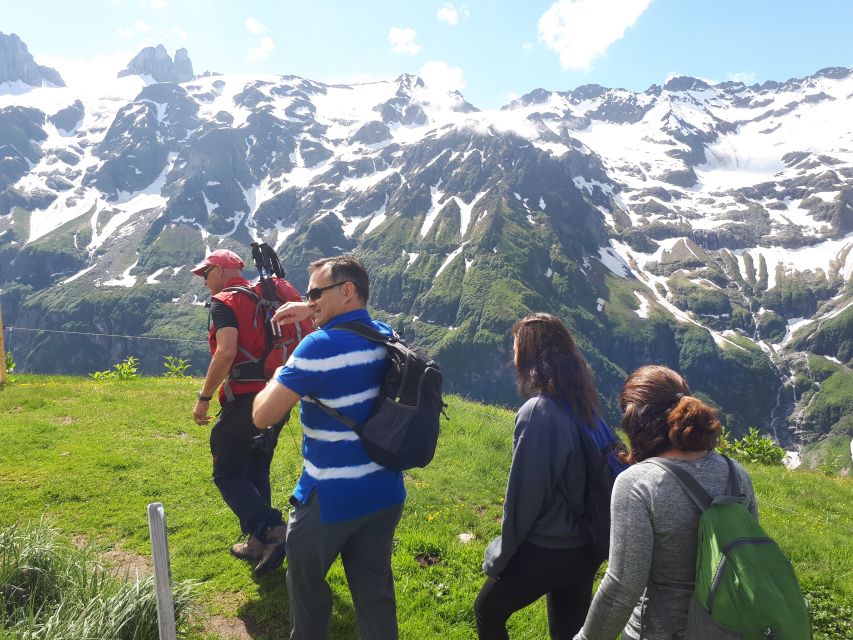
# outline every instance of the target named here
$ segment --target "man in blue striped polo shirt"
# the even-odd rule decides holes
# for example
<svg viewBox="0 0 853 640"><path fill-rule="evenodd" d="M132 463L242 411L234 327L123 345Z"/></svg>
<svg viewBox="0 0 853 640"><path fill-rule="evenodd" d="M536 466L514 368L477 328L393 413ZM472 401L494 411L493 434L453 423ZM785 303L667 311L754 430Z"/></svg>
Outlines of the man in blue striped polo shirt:
<svg viewBox="0 0 853 640"><path fill-rule="evenodd" d="M361 321L390 336L392 330L387 324L371 320L366 308L369 292L369 277L361 262L347 255L316 261L309 266L308 303L290 303L279 310L275 320L297 321L312 313L320 329L305 337L285 364L254 401L253 419L259 428L279 421L301 398L303 470L290 502L294 506L288 524L286 547L288 562L287 575L292 639L311 640L328 639L333 598L325 577L336 557L340 554L352 596L361 640L393 640L398 637L391 555L394 532L401 515L406 494L401 473L382 467L368 457L356 433L321 410L313 397L360 423L367 419L378 396L380 385L387 368L386 349L355 334L333 328L342 322Z"/></svg>

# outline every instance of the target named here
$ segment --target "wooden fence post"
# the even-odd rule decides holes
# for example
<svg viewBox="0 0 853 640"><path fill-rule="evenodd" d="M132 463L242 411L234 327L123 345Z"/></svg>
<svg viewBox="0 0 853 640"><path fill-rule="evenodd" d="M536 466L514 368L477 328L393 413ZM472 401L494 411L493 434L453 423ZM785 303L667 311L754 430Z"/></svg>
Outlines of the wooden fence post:
<svg viewBox="0 0 853 640"><path fill-rule="evenodd" d="M160 640L176 640L176 628L169 556L165 515L163 505L159 503L150 503L148 507L148 517L153 557L157 602L158 623Z"/></svg>
<svg viewBox="0 0 853 640"><path fill-rule="evenodd" d="M7 375L5 355L4 328L2 314L2 307L0 307L0 356L2 356L2 364L0 364L0 384L5 384L7 381Z"/></svg>

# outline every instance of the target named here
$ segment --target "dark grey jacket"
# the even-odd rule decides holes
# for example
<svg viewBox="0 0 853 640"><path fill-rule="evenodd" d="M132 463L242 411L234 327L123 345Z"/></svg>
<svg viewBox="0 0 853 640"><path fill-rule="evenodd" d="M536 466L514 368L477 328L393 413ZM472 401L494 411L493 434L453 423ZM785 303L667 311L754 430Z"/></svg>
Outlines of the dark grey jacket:
<svg viewBox="0 0 853 640"><path fill-rule="evenodd" d="M483 571L492 578L500 575L521 544L526 541L546 548L576 548L586 546L587 542L580 529L574 514L582 511L585 483L585 466L577 424L552 400L542 395L529 399L516 414L512 460L506 491L501 535L492 541L486 549Z"/></svg>

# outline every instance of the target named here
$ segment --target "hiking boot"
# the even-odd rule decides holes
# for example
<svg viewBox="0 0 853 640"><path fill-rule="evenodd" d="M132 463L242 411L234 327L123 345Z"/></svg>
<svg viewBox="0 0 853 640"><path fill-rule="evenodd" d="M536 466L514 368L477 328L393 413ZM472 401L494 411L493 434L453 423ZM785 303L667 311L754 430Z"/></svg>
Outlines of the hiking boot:
<svg viewBox="0 0 853 640"><path fill-rule="evenodd" d="M286 525L279 525L274 527L270 527L266 530L265 535L267 542L263 547L261 556L254 570L255 575L263 575L281 566L284 560L286 553L285 545L287 528Z"/></svg>
<svg viewBox="0 0 853 640"><path fill-rule="evenodd" d="M265 545L258 538L250 535L247 541L243 542L239 542L231 546L230 551L231 555L239 559L244 560L253 564L257 563L261 558L263 554Z"/></svg>

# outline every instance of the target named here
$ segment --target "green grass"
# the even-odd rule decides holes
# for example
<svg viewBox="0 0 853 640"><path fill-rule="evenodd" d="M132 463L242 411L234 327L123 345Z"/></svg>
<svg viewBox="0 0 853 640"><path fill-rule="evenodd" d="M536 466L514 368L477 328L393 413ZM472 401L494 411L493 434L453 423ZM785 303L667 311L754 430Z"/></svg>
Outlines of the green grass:
<svg viewBox="0 0 853 640"><path fill-rule="evenodd" d="M801 454L802 464L811 469L825 470L834 473L840 473L848 477L853 475L853 464L850 447L851 439L849 435L839 434L829 436L812 445L805 447Z"/></svg>
<svg viewBox="0 0 853 640"><path fill-rule="evenodd" d="M46 521L19 526L13 525L0 529L0 617L0 638L12 640L35 640L39 638L109 638L113 640L157 640L158 636L154 580L152 575L137 577L130 572L116 573L105 567L88 545L78 549ZM180 629L184 628L193 585L178 581L173 586L176 620Z"/></svg>
<svg viewBox="0 0 853 640"><path fill-rule="evenodd" d="M209 428L195 425L190 416L200 380L149 378L120 382L98 382L81 378L19 375L0 391L0 526L37 521L44 515L69 538L83 536L99 549L119 548L125 556L150 554L145 505L161 501L166 507L173 578L199 581L198 626L187 638L216 637L203 627L213 618L242 618L257 640L285 637L288 626L288 612L283 570L255 582L247 565L230 557L226 549L239 536L239 527L210 480ZM503 493L510 456L513 413L452 397L437 456L429 468L413 470L407 477L408 503L396 535L393 559L402 638L468 639L474 636L472 603L483 581L480 567L486 542L499 533ZM828 613L853 606L853 480L751 465L764 525L791 558L805 587L820 595ZM300 470L296 411L277 448L272 475L274 504L284 507ZM329 576L334 595L333 638L356 638L353 609L340 563L336 563ZM515 615L509 624L511 637L535 639L548 636L544 606L541 602ZM415 558L426 553L440 559L438 564L422 567ZM457 537L464 532L477 536L466 544Z"/></svg>

